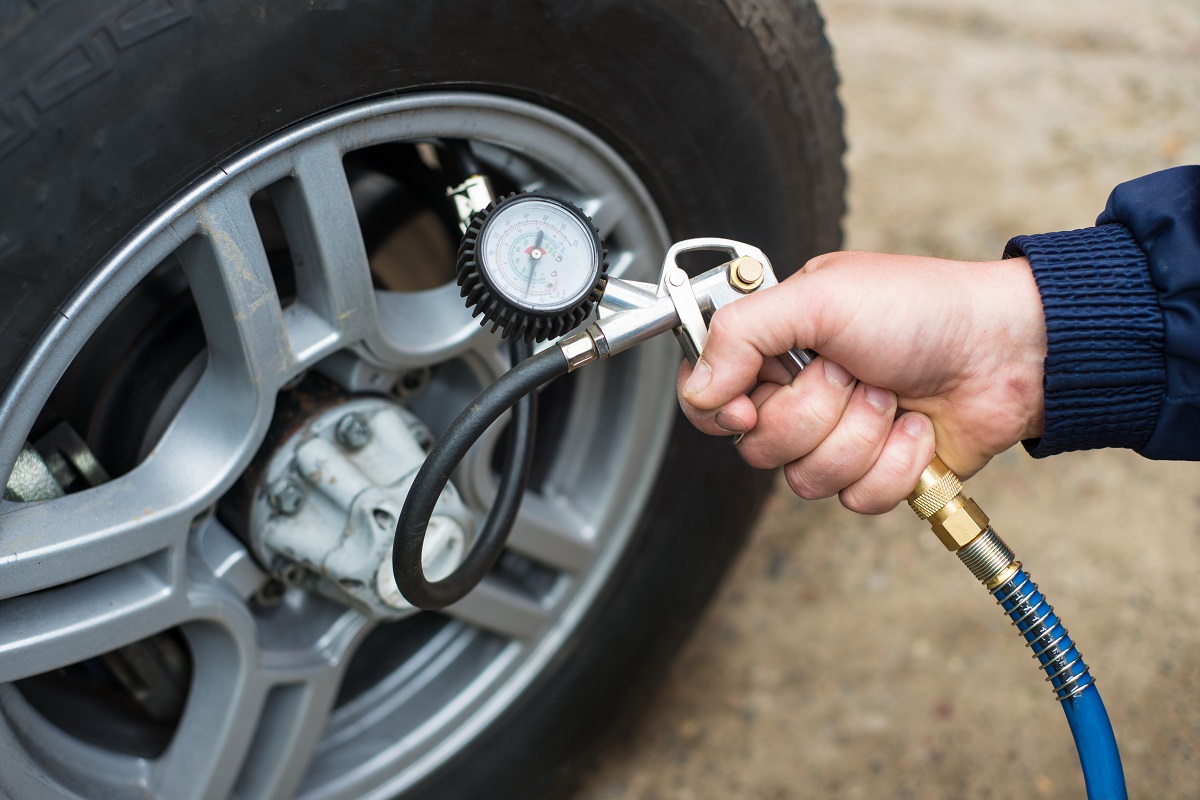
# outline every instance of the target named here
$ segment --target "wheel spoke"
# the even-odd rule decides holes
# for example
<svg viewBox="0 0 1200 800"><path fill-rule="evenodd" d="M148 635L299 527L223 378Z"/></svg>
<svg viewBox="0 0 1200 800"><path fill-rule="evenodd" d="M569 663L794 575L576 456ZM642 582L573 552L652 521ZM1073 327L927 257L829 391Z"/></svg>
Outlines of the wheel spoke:
<svg viewBox="0 0 1200 800"><path fill-rule="evenodd" d="M272 394L296 373L296 362L286 333L280 301L248 198L234 194L224 194L200 207L197 211L201 235L187 242L178 252L200 313L208 345L209 370L221 374L227 386L253 386L262 394Z"/></svg>
<svg viewBox="0 0 1200 800"><path fill-rule="evenodd" d="M213 515L197 527L189 543L191 548L189 556L197 557L205 570L214 578L223 582L243 600L249 600L262 584L266 576L245 545L218 520Z"/></svg>
<svg viewBox="0 0 1200 800"><path fill-rule="evenodd" d="M602 237L610 235L621 221L627 211L626 207L619 199L609 196L594 196L586 199L579 203L584 212L589 216Z"/></svg>
<svg viewBox="0 0 1200 800"><path fill-rule="evenodd" d="M470 348L472 339L481 333L478 322L470 316L455 284L451 283L434 289L409 292L376 292L381 337L369 341L370 348L402 369L424 366L453 358Z"/></svg>
<svg viewBox="0 0 1200 800"><path fill-rule="evenodd" d="M186 708L169 747L154 764L151 783L159 792L182 798L227 796L254 741L255 721L259 719L269 688L259 677L255 668L257 650L253 643L253 623L245 625L249 632L235 631L222 622L205 620L189 623L182 628L193 655L192 681ZM246 614L236 612L236 622Z"/></svg>
<svg viewBox="0 0 1200 800"><path fill-rule="evenodd" d="M636 255L632 252L627 250L619 250L609 254L608 260L609 264L609 275L616 277L628 277L628 275L634 268L637 263Z"/></svg>
<svg viewBox="0 0 1200 800"><path fill-rule="evenodd" d="M278 182L270 189L292 253L297 285L298 302L288 309L288 331L299 360L307 362L325 353L339 338L346 343L363 339L376 325L375 299L365 250L348 182L338 148L328 142L297 154L294 180ZM314 316L325 324L319 326L307 318Z"/></svg>
<svg viewBox="0 0 1200 800"><path fill-rule="evenodd" d="M152 783L160 787L158 794L186 797L292 797L331 710L351 646L360 640L364 617L313 597L307 606L279 608L270 622L254 618L227 588L195 572L189 594L192 612L203 616L181 626L192 654L193 677L186 709L170 746L154 766Z"/></svg>
<svg viewBox="0 0 1200 800"><path fill-rule="evenodd" d="M294 797L312 753L325 728L336 698L343 670L331 668L305 682L276 685L267 696L255 740L237 782L235 796L247 798L271 798L279 800Z"/></svg>
<svg viewBox="0 0 1200 800"><path fill-rule="evenodd" d="M171 577L178 569L167 551L66 585L4 601L0 615L6 622L0 629L0 684L46 672L93 657L139 640L172 626L181 616L184 604L179 593L172 588Z"/></svg>
<svg viewBox="0 0 1200 800"><path fill-rule="evenodd" d="M552 617L551 612L534 601L490 579L486 579L461 601L445 609L445 613L481 628L508 638L531 642Z"/></svg>
<svg viewBox="0 0 1200 800"><path fill-rule="evenodd" d="M150 762L144 759L120 755L79 740L45 720L14 686L0 686L0 710L4 711L0 724L0 752L5 753L4 770L0 775L0 796L54 800L63 797L64 793L47 784L44 770L49 765L58 779L66 776L78 786L86 786L92 797L126 797L134 787L146 787L150 777Z"/></svg>
<svg viewBox="0 0 1200 800"><path fill-rule="evenodd" d="M162 470L147 463L140 469L98 487L51 500L33 503L5 503L0 506L0 538L0 599L11 598L66 583L148 557L183 542L196 507L180 498L179 486ZM147 498L154 498L155 506L147 506Z"/></svg>
<svg viewBox="0 0 1200 800"><path fill-rule="evenodd" d="M564 498L548 499L539 494L528 491L524 497L508 543L510 548L537 561L569 573L581 573L591 562L597 550L595 538L586 521Z"/></svg>

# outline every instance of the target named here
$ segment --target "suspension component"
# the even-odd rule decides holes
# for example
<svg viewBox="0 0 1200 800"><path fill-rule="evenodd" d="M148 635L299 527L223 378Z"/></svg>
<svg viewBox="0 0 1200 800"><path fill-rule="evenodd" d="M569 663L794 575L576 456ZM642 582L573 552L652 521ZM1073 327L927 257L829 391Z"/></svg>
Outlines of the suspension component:
<svg viewBox="0 0 1200 800"><path fill-rule="evenodd" d="M307 414L286 434L262 469L260 484L250 503L249 542L262 563L271 565L284 584L304 585L379 620L396 620L412 614L416 610L401 597L392 573L392 541L396 522L418 468L424 463L431 434L413 414L388 397L365 396ZM433 496L433 509L421 553L422 567L436 580L456 570L472 543L475 520L452 484L446 483Z"/></svg>

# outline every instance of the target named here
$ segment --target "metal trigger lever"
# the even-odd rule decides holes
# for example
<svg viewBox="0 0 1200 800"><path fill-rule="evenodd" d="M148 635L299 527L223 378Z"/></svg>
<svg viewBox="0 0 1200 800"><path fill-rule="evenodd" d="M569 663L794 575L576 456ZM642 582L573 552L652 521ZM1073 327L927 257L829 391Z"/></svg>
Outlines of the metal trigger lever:
<svg viewBox="0 0 1200 800"><path fill-rule="evenodd" d="M678 315L679 323L674 332L687 358L694 364L703 352L707 340L708 326L716 310L762 288L776 285L778 281L769 261L761 250L743 243L722 239L693 239L679 242L670 249L664 261L660 292L669 296ZM720 251L736 257L716 269L726 280L713 286L708 272L691 281L677 262L679 254L696 251ZM817 357L815 351L804 349L791 349L777 358L794 378ZM692 284L698 284L705 302L699 300Z"/></svg>

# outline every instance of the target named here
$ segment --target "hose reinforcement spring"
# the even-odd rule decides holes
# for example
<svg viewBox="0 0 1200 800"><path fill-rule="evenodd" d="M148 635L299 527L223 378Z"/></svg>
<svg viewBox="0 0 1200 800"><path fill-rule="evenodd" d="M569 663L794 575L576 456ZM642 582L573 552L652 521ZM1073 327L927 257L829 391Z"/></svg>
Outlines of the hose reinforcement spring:
<svg viewBox="0 0 1200 800"><path fill-rule="evenodd" d="M1020 567L1013 576L991 591L994 597L1023 637L1051 684L1057 699L1061 702L1081 693L1087 686L1095 684L1095 680L1072 639L1051 605L1024 569Z"/></svg>

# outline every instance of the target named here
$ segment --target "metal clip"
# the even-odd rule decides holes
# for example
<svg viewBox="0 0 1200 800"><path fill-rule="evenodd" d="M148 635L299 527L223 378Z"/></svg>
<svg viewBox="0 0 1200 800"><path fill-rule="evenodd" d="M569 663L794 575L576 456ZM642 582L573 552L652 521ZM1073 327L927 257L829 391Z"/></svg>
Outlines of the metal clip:
<svg viewBox="0 0 1200 800"><path fill-rule="evenodd" d="M673 330L687 358L693 364L699 360L707 340L707 323L702 313L688 277L683 269L676 267L667 274L665 283L668 295L672 301L681 324Z"/></svg>
<svg viewBox="0 0 1200 800"><path fill-rule="evenodd" d="M459 220L460 232L465 233L470 220L473 214L486 208L494 200L494 194L489 180L486 175L476 174L471 176L458 186L447 188L446 195L453 200Z"/></svg>

